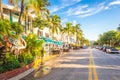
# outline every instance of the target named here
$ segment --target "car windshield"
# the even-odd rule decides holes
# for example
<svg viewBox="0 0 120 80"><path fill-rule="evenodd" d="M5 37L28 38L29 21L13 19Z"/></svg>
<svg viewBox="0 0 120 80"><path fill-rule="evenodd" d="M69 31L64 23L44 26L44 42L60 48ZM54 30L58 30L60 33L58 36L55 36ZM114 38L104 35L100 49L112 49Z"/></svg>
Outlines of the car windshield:
<svg viewBox="0 0 120 80"><path fill-rule="evenodd" d="M111 49L114 51L119 51L117 49L113 48Z"/></svg>

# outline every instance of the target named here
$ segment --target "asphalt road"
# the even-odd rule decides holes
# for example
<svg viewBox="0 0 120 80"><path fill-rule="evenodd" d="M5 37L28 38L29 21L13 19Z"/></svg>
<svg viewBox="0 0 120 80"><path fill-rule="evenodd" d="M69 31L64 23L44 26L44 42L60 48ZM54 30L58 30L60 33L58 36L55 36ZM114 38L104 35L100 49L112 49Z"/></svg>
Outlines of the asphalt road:
<svg viewBox="0 0 120 80"><path fill-rule="evenodd" d="M43 72L39 71L35 73L31 76L32 75L29 75L22 79L20 80L120 80L120 54L108 54L99 50L95 49L87 48L89 49L82 49L69 52L69 53L62 57L58 58L57 59L50 62L51 64L52 62L52 68L51 65L46 66L45 71L42 75L41 73ZM34 76L37 74L37 77Z"/></svg>

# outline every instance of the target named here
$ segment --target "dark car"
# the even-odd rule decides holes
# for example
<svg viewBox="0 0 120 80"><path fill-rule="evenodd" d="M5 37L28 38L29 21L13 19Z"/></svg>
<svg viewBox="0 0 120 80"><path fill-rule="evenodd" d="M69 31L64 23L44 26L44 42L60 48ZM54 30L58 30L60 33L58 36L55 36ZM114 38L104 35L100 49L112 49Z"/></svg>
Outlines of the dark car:
<svg viewBox="0 0 120 80"><path fill-rule="evenodd" d="M109 53L119 53L119 50L116 49L111 47L112 48L107 49L106 52Z"/></svg>
<svg viewBox="0 0 120 80"><path fill-rule="evenodd" d="M103 50L104 46L99 46L98 50L99 48L99 50Z"/></svg>

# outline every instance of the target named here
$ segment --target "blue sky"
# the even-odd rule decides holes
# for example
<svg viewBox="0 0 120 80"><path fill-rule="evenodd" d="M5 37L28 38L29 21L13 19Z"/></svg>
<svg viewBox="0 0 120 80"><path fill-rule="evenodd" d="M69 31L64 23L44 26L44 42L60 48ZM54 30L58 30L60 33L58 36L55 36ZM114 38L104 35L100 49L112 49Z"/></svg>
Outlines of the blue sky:
<svg viewBox="0 0 120 80"><path fill-rule="evenodd" d="M73 22L73 24L79 23L80 25L81 23L81 28L83 31L85 37L90 40L97 40L98 36L104 32L111 30L116 30L116 29L120 23L120 0L49 0L51 4L51 6L47 8L50 10L51 14L58 14L61 18L63 25L66 22Z"/></svg>
<svg viewBox="0 0 120 80"><path fill-rule="evenodd" d="M78 23L81 24L81 28L83 31L85 37L90 40L97 40L98 36L104 32L111 30L116 30L116 29L120 23L120 0L49 0L49 1L51 4L51 6L47 7L50 11L53 16L53 14L57 14L61 17L62 23L63 24L65 24L67 22L72 22L74 24ZM3 0L3 3L7 3L6 1L8 0Z"/></svg>

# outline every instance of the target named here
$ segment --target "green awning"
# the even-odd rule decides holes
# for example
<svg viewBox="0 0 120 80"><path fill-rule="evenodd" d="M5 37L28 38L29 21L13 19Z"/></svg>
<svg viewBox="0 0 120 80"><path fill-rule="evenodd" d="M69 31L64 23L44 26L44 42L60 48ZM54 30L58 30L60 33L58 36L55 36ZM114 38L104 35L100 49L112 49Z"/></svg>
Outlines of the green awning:
<svg viewBox="0 0 120 80"><path fill-rule="evenodd" d="M60 41L55 41L52 39L41 36L39 36L39 39L43 39L46 43L50 43L60 45L64 44Z"/></svg>
<svg viewBox="0 0 120 80"><path fill-rule="evenodd" d="M39 36L39 39L43 39L46 43L54 43L54 40L52 39L41 36Z"/></svg>

